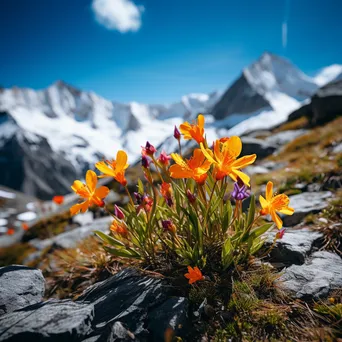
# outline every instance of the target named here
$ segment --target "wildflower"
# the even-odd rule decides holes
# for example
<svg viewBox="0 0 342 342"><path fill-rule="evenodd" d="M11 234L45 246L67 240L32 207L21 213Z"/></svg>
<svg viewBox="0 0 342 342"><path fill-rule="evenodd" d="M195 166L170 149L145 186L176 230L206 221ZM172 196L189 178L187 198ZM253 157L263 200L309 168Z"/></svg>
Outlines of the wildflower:
<svg viewBox="0 0 342 342"><path fill-rule="evenodd" d="M110 229L112 232L117 234L125 238L127 238L128 232L126 224L122 221L120 221L114 220L111 225L110 228Z"/></svg>
<svg viewBox="0 0 342 342"><path fill-rule="evenodd" d="M172 221L170 220L163 220L162 223L162 227L163 227L165 231L169 231L170 233L175 234L176 232L176 227Z"/></svg>
<svg viewBox="0 0 342 342"><path fill-rule="evenodd" d="M25 231L27 231L29 228L28 224L26 223L22 223L22 229Z"/></svg>
<svg viewBox="0 0 342 342"><path fill-rule="evenodd" d="M204 133L204 124L205 120L203 115L201 114L200 114L197 119L197 123L195 124L190 124L186 122L180 125L180 130L183 135L185 140L195 139L198 144L205 142Z"/></svg>
<svg viewBox="0 0 342 342"><path fill-rule="evenodd" d="M204 280L204 277L198 267L196 265L193 269L191 266L188 266L188 273L185 274L185 276L188 280L189 278L189 284L191 284L195 283L195 282L200 280Z"/></svg>
<svg viewBox="0 0 342 342"><path fill-rule="evenodd" d="M205 156L200 149L195 149L192 157L188 160L184 160L179 154L173 153L172 152L171 156L176 163L176 164L172 165L169 170L171 177L176 179L183 178L191 178L195 180L199 184L204 184L207 177L207 173L210 168L211 161L206 160Z"/></svg>
<svg viewBox="0 0 342 342"><path fill-rule="evenodd" d="M177 127L175 125L174 130L174 138L179 141L181 136L181 135Z"/></svg>
<svg viewBox="0 0 342 342"><path fill-rule="evenodd" d="M286 229L284 228L283 228L279 230L276 234L275 238L278 239L282 239L285 233Z"/></svg>
<svg viewBox="0 0 342 342"><path fill-rule="evenodd" d="M270 214L272 219L277 225L278 229L282 228L283 223L279 216L275 213L278 212L287 215L291 215L294 213L294 209L288 206L289 202L289 199L287 195L283 194L275 195L274 197L273 190L273 184L270 180L266 186L266 199L260 195L259 200L263 210L260 211L261 215L265 215Z"/></svg>
<svg viewBox="0 0 342 342"><path fill-rule="evenodd" d="M121 209L116 205L114 205L114 212L115 216L119 219L122 220L126 217L125 216Z"/></svg>
<svg viewBox="0 0 342 342"><path fill-rule="evenodd" d="M97 181L97 176L95 172L89 169L86 174L86 184L82 183L80 180L76 180L71 187L74 192L82 198L86 200L82 203L76 204L69 209L72 215L77 214L80 210L83 214L93 204L100 206L104 206L104 202L103 199L109 194L109 190L106 186L102 186L96 189Z"/></svg>
<svg viewBox="0 0 342 342"><path fill-rule="evenodd" d="M13 228L8 228L7 231L7 233L5 234L9 235L13 235L15 233L15 229Z"/></svg>
<svg viewBox="0 0 342 342"><path fill-rule="evenodd" d="M146 213L151 211L153 204L153 200L151 197L146 194L142 195L136 192L135 191L134 195L136 199L138 205L137 209L137 213L138 213L142 210L145 210Z"/></svg>
<svg viewBox="0 0 342 342"><path fill-rule="evenodd" d="M145 155L143 155L142 157L141 164L142 162L142 167L144 168L148 168L151 162L151 160Z"/></svg>
<svg viewBox="0 0 342 342"><path fill-rule="evenodd" d="M158 157L158 162L165 166L168 166L169 165L169 161L171 158L169 155L168 156L164 150L160 153L159 159Z"/></svg>
<svg viewBox="0 0 342 342"><path fill-rule="evenodd" d="M160 187L160 191L166 202L170 208L173 204L172 197L172 188L170 183L164 182L163 182Z"/></svg>
<svg viewBox="0 0 342 342"><path fill-rule="evenodd" d="M99 178L112 177L125 187L127 185L127 181L125 177L125 170L128 168L129 164L127 164L127 155L124 151L120 150L117 153L116 160L108 161L102 161L95 164L95 167L100 171L104 173L104 174L99 176Z"/></svg>
<svg viewBox="0 0 342 342"><path fill-rule="evenodd" d="M143 156L150 155L148 156L153 156L156 151L157 151L156 148L147 141L145 147L142 147L142 154Z"/></svg>
<svg viewBox="0 0 342 342"><path fill-rule="evenodd" d="M215 165L213 173L215 176L216 180L220 180L229 175L235 182L239 177L248 187L250 178L239 170L253 163L256 158L256 154L244 156L238 159L236 158L240 155L242 148L242 143L240 138L236 136L232 136L227 140L221 144L220 140L216 140L214 144L214 153L210 149L206 149L201 143L201 149L207 159Z"/></svg>
<svg viewBox="0 0 342 342"><path fill-rule="evenodd" d="M239 184L239 182L235 182L233 191L231 194L232 198L233 198L236 200L234 201L239 200L241 201L249 197L250 195L246 185L242 183L243 184Z"/></svg>
<svg viewBox="0 0 342 342"><path fill-rule="evenodd" d="M52 201L58 205L59 205L63 204L64 200L64 196L54 196L52 200Z"/></svg>
<svg viewBox="0 0 342 342"><path fill-rule="evenodd" d="M189 189L188 189L186 194L188 199L191 204L194 204L196 200L196 197L194 193L193 195Z"/></svg>

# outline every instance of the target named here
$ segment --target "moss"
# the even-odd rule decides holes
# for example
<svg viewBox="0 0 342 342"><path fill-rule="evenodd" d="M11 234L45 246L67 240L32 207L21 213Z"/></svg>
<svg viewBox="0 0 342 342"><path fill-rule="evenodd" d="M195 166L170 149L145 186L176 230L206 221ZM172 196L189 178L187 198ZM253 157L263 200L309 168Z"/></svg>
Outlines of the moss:
<svg viewBox="0 0 342 342"><path fill-rule="evenodd" d="M36 249L27 243L18 243L8 247L2 248L0 250L0 267L9 265L14 264L23 264L25 259L26 258L32 253L36 251Z"/></svg>
<svg viewBox="0 0 342 342"><path fill-rule="evenodd" d="M274 133L276 133L289 130L296 130L308 127L309 123L308 119L306 117L302 117L293 121L287 122L283 124L274 130Z"/></svg>

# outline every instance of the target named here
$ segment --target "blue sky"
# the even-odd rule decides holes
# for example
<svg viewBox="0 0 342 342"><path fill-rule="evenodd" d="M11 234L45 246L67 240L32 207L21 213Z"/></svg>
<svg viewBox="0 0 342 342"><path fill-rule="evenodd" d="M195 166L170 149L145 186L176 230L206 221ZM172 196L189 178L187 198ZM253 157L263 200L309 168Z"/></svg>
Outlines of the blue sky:
<svg viewBox="0 0 342 342"><path fill-rule="evenodd" d="M219 0L0 0L0 85L7 87L15 85L22 87L43 88L59 79L86 90L92 90L109 99L126 102L135 101L150 103L167 103L178 100L182 95L193 92L210 92L216 89L225 89L239 74L242 68L256 59L266 50L285 56L307 73L312 74L324 66L342 62L342 23L341 18L342 0L241 0L237 1ZM287 27L287 47L282 38L282 30L285 20Z"/></svg>

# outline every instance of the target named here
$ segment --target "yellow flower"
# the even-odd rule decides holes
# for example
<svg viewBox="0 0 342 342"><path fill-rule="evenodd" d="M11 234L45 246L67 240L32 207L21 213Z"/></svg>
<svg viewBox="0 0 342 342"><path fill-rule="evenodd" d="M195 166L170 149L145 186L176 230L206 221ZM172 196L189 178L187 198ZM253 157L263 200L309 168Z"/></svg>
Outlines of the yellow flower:
<svg viewBox="0 0 342 342"><path fill-rule="evenodd" d="M192 139L196 140L198 144L202 143L205 141L204 134L204 124L205 120L203 115L201 114L200 114L197 119L197 124L191 124L187 122L184 123L180 125L180 130L183 135L185 140L189 140Z"/></svg>
<svg viewBox="0 0 342 342"><path fill-rule="evenodd" d="M98 177L101 178L108 177L112 177L115 179L121 184L125 187L127 185L127 181L125 177L125 170L128 168L129 164L127 164L127 155L124 151L120 150L117 153L116 160L108 161L102 161L95 164L95 167L100 171L104 173L105 174Z"/></svg>
<svg viewBox="0 0 342 342"><path fill-rule="evenodd" d="M74 192L82 198L86 200L82 203L76 204L70 208L71 215L74 215L81 211L82 213L86 212L89 207L93 205L104 206L104 202L103 199L109 194L109 190L106 186L102 186L96 189L97 181L97 176L95 172L89 169L86 174L86 185L79 180L75 180L71 187Z"/></svg>
<svg viewBox="0 0 342 342"><path fill-rule="evenodd" d="M110 228L110 229L112 232L117 234L125 238L127 238L128 234L128 232L126 224L122 221L120 221L114 220L111 225Z"/></svg>
<svg viewBox="0 0 342 342"><path fill-rule="evenodd" d="M287 215L291 215L294 213L294 209L288 206L290 201L287 195L283 194L275 195L274 197L273 190L273 184L270 180L266 186L266 199L260 195L259 200L263 210L260 211L261 215L265 215L270 214L272 219L280 230L282 227L283 223L279 216L275 213L278 212Z"/></svg>
<svg viewBox="0 0 342 342"><path fill-rule="evenodd" d="M195 149L192 157L188 160L184 160L179 154L173 153L172 152L171 156L176 163L169 168L170 176L177 179L182 178L190 178L194 179L197 183L202 184L204 183L207 177L207 173L210 168L211 162L207 160L204 155L200 149Z"/></svg>
<svg viewBox="0 0 342 342"><path fill-rule="evenodd" d="M235 181L237 181L239 177L248 187L250 178L239 170L253 163L256 158L255 154L242 157L238 159L236 158L240 155L242 148L242 143L240 138L236 136L233 136L227 139L216 140L214 144L214 153L210 149L206 149L201 143L201 149L207 159L215 165L213 173L217 181L222 179L228 175Z"/></svg>

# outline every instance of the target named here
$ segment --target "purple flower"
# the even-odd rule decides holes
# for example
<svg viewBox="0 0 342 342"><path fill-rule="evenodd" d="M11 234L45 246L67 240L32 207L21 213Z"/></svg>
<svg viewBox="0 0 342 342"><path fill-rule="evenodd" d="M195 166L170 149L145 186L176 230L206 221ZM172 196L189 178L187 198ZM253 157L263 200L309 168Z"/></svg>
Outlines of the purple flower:
<svg viewBox="0 0 342 342"><path fill-rule="evenodd" d="M135 192L134 191L134 195L136 199L136 201L138 205L142 203L143 199L143 195L139 194L141 193Z"/></svg>
<svg viewBox="0 0 342 342"><path fill-rule="evenodd" d="M142 167L147 168L148 168L151 162L151 160L149 160L149 158L145 155L143 155L142 158Z"/></svg>
<svg viewBox="0 0 342 342"><path fill-rule="evenodd" d="M234 184L234 188L232 194L231 192L231 196L236 200L240 200L241 201L249 197L250 195L250 194L246 185L245 184L239 185L238 182L235 182Z"/></svg>
<svg viewBox="0 0 342 342"><path fill-rule="evenodd" d="M196 199L196 197L194 193L193 195L189 189L188 189L186 194L188 199L191 204L195 203Z"/></svg>
<svg viewBox="0 0 342 342"><path fill-rule="evenodd" d="M117 218L121 220L125 218L124 214L120 208L116 205L114 207L114 213Z"/></svg>
<svg viewBox="0 0 342 342"><path fill-rule="evenodd" d="M176 125L174 128L174 138L178 140L180 139L181 135Z"/></svg>
<svg viewBox="0 0 342 342"><path fill-rule="evenodd" d="M176 227L171 220L162 220L162 226L165 231L168 231L174 234L176 231Z"/></svg>
<svg viewBox="0 0 342 342"><path fill-rule="evenodd" d="M153 156L153 154L157 151L155 147L148 142L150 141L147 141L145 147L142 147L142 154L143 156L150 155L148 156Z"/></svg>

